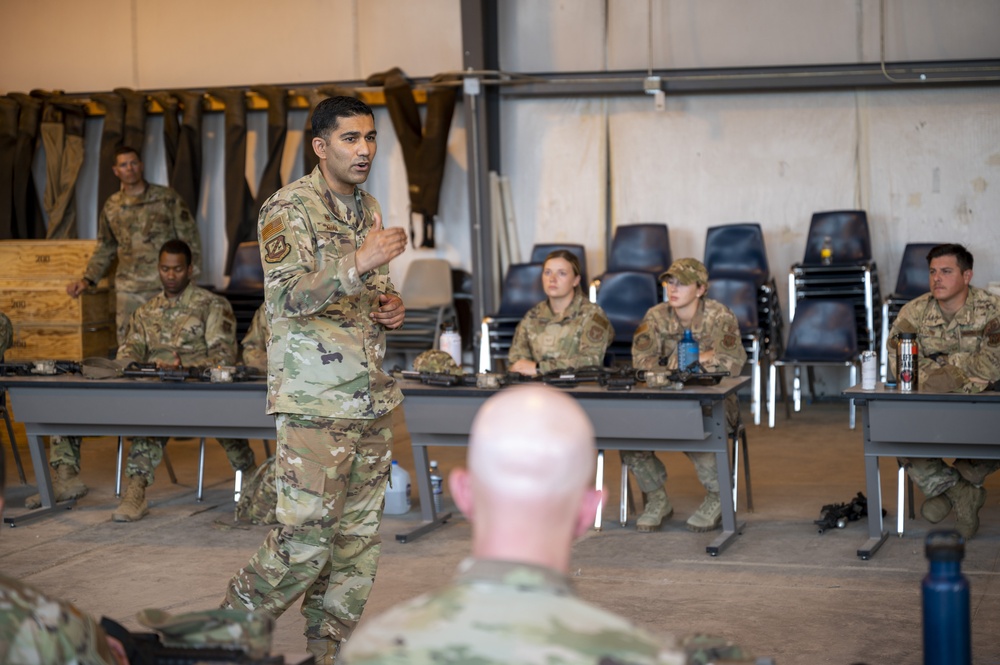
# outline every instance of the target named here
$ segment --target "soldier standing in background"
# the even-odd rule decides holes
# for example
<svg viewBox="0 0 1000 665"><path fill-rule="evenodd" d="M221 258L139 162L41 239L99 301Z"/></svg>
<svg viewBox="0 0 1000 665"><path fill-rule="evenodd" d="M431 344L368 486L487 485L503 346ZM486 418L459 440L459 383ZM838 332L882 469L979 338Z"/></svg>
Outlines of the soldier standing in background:
<svg viewBox="0 0 1000 665"><path fill-rule="evenodd" d="M149 183L143 179L143 164L136 149L124 146L117 150L113 170L122 187L103 204L98 223L98 244L81 279L67 285L67 294L76 299L87 287L94 287L107 273L114 259L118 260L115 281L117 304L116 313L117 341L120 346L124 341L130 316L138 307L159 293L161 289L157 274L158 249L168 240L177 239L185 241L191 249L195 276L199 273L201 245L196 221L179 194L169 187Z"/></svg>
<svg viewBox="0 0 1000 665"><path fill-rule="evenodd" d="M650 308L635 332L632 347L633 364L635 368L649 370L658 368L660 359L667 357L669 370L678 368L677 348L685 329L690 329L699 346L699 361L706 371L727 371L734 376L739 375L747 359L737 318L724 304L703 297L707 291L708 273L703 264L695 258L676 260L662 277L667 279L668 301ZM622 460L630 467L646 497L646 507L636 524L639 531L654 531L674 512L664 488L667 476L665 467L652 451L622 451ZM685 523L689 530L703 532L717 529L721 522L721 508L716 457L713 453L685 452L694 464L698 478L708 493L700 507ZM738 399L734 393L725 399L728 432L734 432L740 419Z"/></svg>
<svg viewBox="0 0 1000 665"><path fill-rule="evenodd" d="M602 365L606 351L614 336L614 330L603 310L583 297L579 261L573 253L566 250L555 250L548 255L543 264L542 280L547 299L529 310L517 327L508 356L509 371L527 375L534 375L554 370Z"/></svg>
<svg viewBox="0 0 1000 665"><path fill-rule="evenodd" d="M917 333L919 388L933 391L977 393L1000 380L1000 297L970 285L973 274L973 255L963 246L956 243L935 246L928 254L930 292L915 298L902 308L890 331L888 360L891 374L896 375L896 349L899 333ZM939 523L955 508L957 516L957 529L967 540L975 535L979 526L979 511L986 500L985 477L1000 468L1000 460L957 459L951 467L939 458L901 458L900 462L908 465L908 475L927 497L921 507L921 515L931 523Z"/></svg>
<svg viewBox="0 0 1000 665"><path fill-rule="evenodd" d="M377 149L373 110L358 99L341 96L323 100L314 109L312 147L320 161L313 172L277 191L261 208L258 233L265 274L265 300L272 332L268 346L268 413L276 414L278 525L229 583L223 607L245 608L277 618L301 596L308 649L319 665L331 664L360 617L374 581L380 549L378 530L392 454L391 411L403 401L398 385L382 368L385 350L385 330L403 325L405 307L388 276L388 262L406 249L406 232L400 228L383 229L378 201L357 186L366 181Z"/></svg>

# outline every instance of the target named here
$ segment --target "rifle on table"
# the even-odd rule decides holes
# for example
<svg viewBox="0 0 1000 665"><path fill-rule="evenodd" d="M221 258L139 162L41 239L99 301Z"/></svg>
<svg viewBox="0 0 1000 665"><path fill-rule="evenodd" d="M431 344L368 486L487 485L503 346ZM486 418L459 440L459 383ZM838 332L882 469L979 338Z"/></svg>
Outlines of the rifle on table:
<svg viewBox="0 0 1000 665"><path fill-rule="evenodd" d="M122 371L122 376L132 378L156 378L166 382L183 382L189 380L218 383L241 382L267 379L267 375L256 368L242 365L218 367L160 368L154 363L143 363L132 361Z"/></svg>
<svg viewBox="0 0 1000 665"><path fill-rule="evenodd" d="M63 374L74 374L80 372L81 366L79 362L64 360L38 360L34 361L8 362L0 363L0 376L47 376Z"/></svg>
<svg viewBox="0 0 1000 665"><path fill-rule="evenodd" d="M629 391L638 381L638 372L630 366L608 368L593 366L579 368L572 368L561 370L553 370L540 375L540 380L548 385L559 386L570 386L585 383L595 382L611 391Z"/></svg>
<svg viewBox="0 0 1000 665"><path fill-rule="evenodd" d="M679 389L691 385L700 385L704 386L717 385L725 377L730 376L729 371L709 372L699 363L691 364L687 369L663 370L646 370L641 374L640 379L646 382L648 387L654 387ZM668 364L668 357L661 357L658 363L659 366L664 367Z"/></svg>
<svg viewBox="0 0 1000 665"><path fill-rule="evenodd" d="M456 386L477 386L477 375L471 374L456 375L444 372L421 372L413 370L401 370L397 369L393 373L404 379L419 381L426 385L430 385L447 387Z"/></svg>

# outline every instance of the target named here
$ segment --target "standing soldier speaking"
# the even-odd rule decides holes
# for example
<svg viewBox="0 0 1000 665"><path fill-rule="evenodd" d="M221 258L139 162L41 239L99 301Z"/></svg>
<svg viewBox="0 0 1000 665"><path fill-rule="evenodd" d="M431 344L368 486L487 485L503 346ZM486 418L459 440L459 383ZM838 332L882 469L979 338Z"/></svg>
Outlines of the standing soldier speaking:
<svg viewBox="0 0 1000 665"><path fill-rule="evenodd" d="M261 208L258 233L265 274L265 302L272 329L268 347L268 411L277 417L277 525L248 563L230 581L223 606L258 611L277 618L301 596L307 647L319 663L331 663L359 619L372 587L380 550L379 526L392 453L391 411L403 401L396 382L382 370L386 330L400 327L406 310L388 275L388 263L406 249L406 234L402 228L383 229L378 201L357 186L367 180L376 151L376 131L371 107L351 97L332 97L317 104L312 117L313 147L320 164L309 174L276 192Z"/></svg>

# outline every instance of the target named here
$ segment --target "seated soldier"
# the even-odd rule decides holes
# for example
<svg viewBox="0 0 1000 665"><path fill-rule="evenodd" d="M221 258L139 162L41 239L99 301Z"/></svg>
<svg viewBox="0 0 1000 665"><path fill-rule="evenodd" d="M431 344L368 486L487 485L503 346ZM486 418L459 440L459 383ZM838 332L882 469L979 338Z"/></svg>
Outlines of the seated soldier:
<svg viewBox="0 0 1000 665"><path fill-rule="evenodd" d="M554 370L602 365L607 348L614 337L612 325L602 309L582 296L580 262L573 253L566 250L555 250L547 256L543 265L542 284L548 298L529 310L517 327L508 356L509 371L527 375L534 375Z"/></svg>
<svg viewBox="0 0 1000 665"><path fill-rule="evenodd" d="M706 371L727 371L734 376L739 375L747 359L737 318L725 305L704 297L707 290L708 274L703 264L695 258L675 260L663 277L667 280L668 300L649 309L634 334L632 349L633 364L636 369L653 369L658 367L661 358L667 358L667 367L675 370L678 366L677 348L685 330L690 329L694 338L699 344L699 362ZM667 476L665 467L652 451L622 451L622 460L629 466L646 498L645 510L636 523L640 532L654 531L674 512L664 487ZM685 452L694 464L698 479L706 489L707 495L700 507L685 523L689 530L699 532L712 531L721 525L721 507L716 457L713 453ZM733 432L738 426L740 418L738 401L735 393L725 399L728 432Z"/></svg>
<svg viewBox="0 0 1000 665"><path fill-rule="evenodd" d="M576 598L568 574L572 542L591 525L602 494L593 488L596 452L592 425L576 400L558 390L540 385L508 388L489 399L477 413L469 436L468 469L455 470L448 479L453 497L472 525L472 556L461 563L452 584L400 605L375 619L364 620L345 647L339 662L361 665L384 663L625 663L644 664L685 662L684 652L669 638L661 641L625 619Z"/></svg>
<svg viewBox="0 0 1000 665"><path fill-rule="evenodd" d="M162 368L232 365L236 362L235 318L229 303L224 299L190 283L193 271L190 248L183 240L167 241L160 250L158 268L163 291L133 313L125 341L118 350L117 361L122 367L131 362L151 362ZM144 490L153 481L155 469L162 459L166 437L137 437L132 439L126 469L128 484L120 505L112 515L113 521L130 522L139 520L149 512ZM58 472L53 482L57 500L64 500L61 491L67 488L61 470L64 466L79 471L79 438L67 437L51 443L50 464ZM256 467L253 452L245 439L219 439L234 470L250 474ZM28 507L35 507L41 503L36 495L25 502ZM81 486L74 471L71 478Z"/></svg>
<svg viewBox="0 0 1000 665"><path fill-rule="evenodd" d="M106 635L96 620L69 603L52 598L23 582L0 575L0 663L7 665L61 665L65 663L85 663L89 665L125 665L129 662L122 644ZM0 514L4 505L3 493L5 482L4 450L0 447ZM7 318L0 313L0 347L4 347L3 322Z"/></svg>
<svg viewBox="0 0 1000 665"><path fill-rule="evenodd" d="M971 284L973 273L973 255L959 243L935 246L928 254L930 291L907 303L896 318L890 332L888 361L893 377L897 372L895 351L900 333L916 333L918 353L918 389L947 392L977 393L1000 380L1000 298ZM908 465L908 475L927 497L921 508L921 515L931 523L939 523L955 508L957 521L956 528L967 539L975 536L979 526L979 511L985 503L986 491L982 486L986 476L1000 468L1000 460L957 459L951 467L941 459L901 458L900 462Z"/></svg>

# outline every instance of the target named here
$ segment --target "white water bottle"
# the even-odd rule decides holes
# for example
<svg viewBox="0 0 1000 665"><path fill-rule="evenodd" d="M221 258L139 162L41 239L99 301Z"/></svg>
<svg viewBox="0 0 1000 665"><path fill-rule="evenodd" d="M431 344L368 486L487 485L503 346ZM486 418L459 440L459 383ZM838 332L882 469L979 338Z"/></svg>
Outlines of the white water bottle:
<svg viewBox="0 0 1000 665"><path fill-rule="evenodd" d="M400 466L397 460L392 460L389 483L385 495L385 503L384 514L400 515L408 513L412 507L410 477L407 471Z"/></svg>
<svg viewBox="0 0 1000 665"><path fill-rule="evenodd" d="M462 368L462 339L460 334L456 329L454 321L449 321L442 324L442 330L439 340L439 349L449 354L453 359L458 367Z"/></svg>

